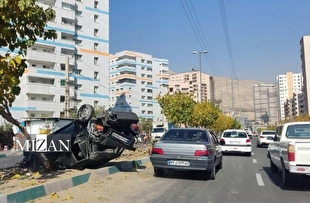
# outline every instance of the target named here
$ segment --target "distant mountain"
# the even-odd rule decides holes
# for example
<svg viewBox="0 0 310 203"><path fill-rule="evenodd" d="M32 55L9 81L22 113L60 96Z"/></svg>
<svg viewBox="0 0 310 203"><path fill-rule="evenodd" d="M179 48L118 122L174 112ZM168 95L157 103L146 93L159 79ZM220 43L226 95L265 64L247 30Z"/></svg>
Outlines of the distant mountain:
<svg viewBox="0 0 310 203"><path fill-rule="evenodd" d="M214 77L215 85L215 100L221 100L220 107L224 113L230 114L232 110L232 82L234 88L234 107L236 116L242 116L246 117L251 120L254 119L254 109L253 90L253 86L263 82L252 80L239 80L235 79L232 81L231 78L221 77Z"/></svg>

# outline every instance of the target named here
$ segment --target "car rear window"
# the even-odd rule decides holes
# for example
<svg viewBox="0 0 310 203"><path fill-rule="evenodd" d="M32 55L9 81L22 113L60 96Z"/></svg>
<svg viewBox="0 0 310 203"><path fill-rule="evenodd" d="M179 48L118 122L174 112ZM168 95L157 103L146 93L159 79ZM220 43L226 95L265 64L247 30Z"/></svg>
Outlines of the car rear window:
<svg viewBox="0 0 310 203"><path fill-rule="evenodd" d="M206 131L200 130L182 130L170 129L172 130L168 130L163 136L161 140L166 141L185 141L202 142L208 142L208 137Z"/></svg>
<svg viewBox="0 0 310 203"><path fill-rule="evenodd" d="M224 132L223 137L226 138L247 138L247 136L245 132L231 131L229 132Z"/></svg>
<svg viewBox="0 0 310 203"><path fill-rule="evenodd" d="M300 124L296 125L288 126L286 134L287 137L301 138L305 138L310 139L310 124Z"/></svg>
<svg viewBox="0 0 310 203"><path fill-rule="evenodd" d="M263 130L262 135L275 135L275 131L264 131Z"/></svg>

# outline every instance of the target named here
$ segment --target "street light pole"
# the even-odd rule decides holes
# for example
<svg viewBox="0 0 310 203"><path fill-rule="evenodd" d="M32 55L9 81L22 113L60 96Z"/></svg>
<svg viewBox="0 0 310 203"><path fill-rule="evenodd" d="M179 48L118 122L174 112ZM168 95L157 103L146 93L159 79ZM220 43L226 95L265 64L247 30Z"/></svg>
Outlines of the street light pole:
<svg viewBox="0 0 310 203"><path fill-rule="evenodd" d="M199 51L201 52L195 51L193 51L193 54L199 54L199 75L200 79L199 86L199 94L200 92L199 98L199 102L202 102L202 70L201 59L201 55L204 54L208 53L208 51L204 50L206 51Z"/></svg>

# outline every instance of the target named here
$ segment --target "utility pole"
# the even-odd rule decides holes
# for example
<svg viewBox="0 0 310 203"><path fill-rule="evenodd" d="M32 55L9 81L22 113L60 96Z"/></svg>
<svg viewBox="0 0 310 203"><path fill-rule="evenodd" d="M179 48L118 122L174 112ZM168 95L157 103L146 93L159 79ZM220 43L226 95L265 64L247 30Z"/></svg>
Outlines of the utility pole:
<svg viewBox="0 0 310 203"><path fill-rule="evenodd" d="M198 80L200 80L199 85L199 94L200 92L199 98L199 102L202 102L202 70L201 59L201 55L204 54L208 53L208 51L198 51L200 52L196 51L193 51L193 54L199 54L199 75L200 79Z"/></svg>
<svg viewBox="0 0 310 203"><path fill-rule="evenodd" d="M65 118L69 118L70 116L70 95L69 78L69 59L70 58L66 57L65 66Z"/></svg>
<svg viewBox="0 0 310 203"><path fill-rule="evenodd" d="M238 87L238 79L236 78L231 77L230 81L231 93L231 114L234 119L235 115L235 101L234 90L237 85Z"/></svg>

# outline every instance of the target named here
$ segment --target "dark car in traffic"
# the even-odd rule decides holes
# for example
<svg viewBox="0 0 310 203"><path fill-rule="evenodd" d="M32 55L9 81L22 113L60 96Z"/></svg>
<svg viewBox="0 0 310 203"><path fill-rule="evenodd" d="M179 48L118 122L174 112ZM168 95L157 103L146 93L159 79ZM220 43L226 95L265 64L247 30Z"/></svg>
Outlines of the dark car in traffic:
<svg viewBox="0 0 310 203"><path fill-rule="evenodd" d="M172 170L191 171L201 171L205 172L206 177L210 179L215 179L215 177L217 170L222 168L222 153L221 146L216 136L210 131L206 129L196 128L172 128L167 131L158 142L155 142L153 147L152 147L150 159L152 164L154 168L154 172L155 176L160 176L164 175L165 170L172 169Z"/></svg>

